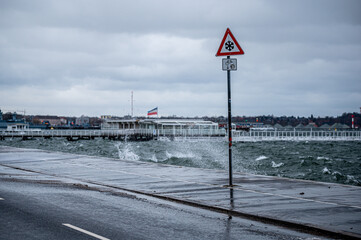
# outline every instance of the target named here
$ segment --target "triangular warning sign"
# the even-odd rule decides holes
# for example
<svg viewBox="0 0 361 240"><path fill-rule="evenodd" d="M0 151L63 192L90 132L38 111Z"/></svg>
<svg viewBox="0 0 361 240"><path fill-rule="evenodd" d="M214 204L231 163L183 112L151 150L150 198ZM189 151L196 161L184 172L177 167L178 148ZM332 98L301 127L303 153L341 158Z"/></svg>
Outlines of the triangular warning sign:
<svg viewBox="0 0 361 240"><path fill-rule="evenodd" d="M220 56L239 55L243 55L244 53L244 52L231 32L229 28L227 28L227 29L224 36L219 48L216 54L216 56Z"/></svg>

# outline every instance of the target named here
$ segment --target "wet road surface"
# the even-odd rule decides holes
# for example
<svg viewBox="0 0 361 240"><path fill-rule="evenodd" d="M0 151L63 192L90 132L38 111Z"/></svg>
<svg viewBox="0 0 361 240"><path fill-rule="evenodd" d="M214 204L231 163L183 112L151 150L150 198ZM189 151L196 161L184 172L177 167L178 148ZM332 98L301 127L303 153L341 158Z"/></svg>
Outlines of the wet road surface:
<svg viewBox="0 0 361 240"><path fill-rule="evenodd" d="M3 199L0 203L0 239L7 239L151 239L311 239L315 236L236 217L231 218L227 215L154 198L142 195L112 190L104 188L97 189L75 184L66 184L52 180L30 180L18 179L15 175L13 179L0 177L0 195ZM92 236L88 233L95 234L99 237ZM74 226L81 229L75 229L69 226ZM87 230L87 234L80 230Z"/></svg>
<svg viewBox="0 0 361 240"><path fill-rule="evenodd" d="M225 171L198 169L76 155L43 151L41 150L0 147L0 198L5 199L0 201L2 221L0 235L8 234L7 230L23 224L26 228L39 227L48 239L60 239L52 236L57 236L54 232L81 234L77 230L68 226L74 226L110 239L167 239L171 238L186 239L284 239L313 238L299 230L316 232L318 228L323 236L341 238L359 237L361 222L360 191L359 187L294 180L235 173L234 183L238 185L231 189L223 186L227 181L227 175ZM298 230L288 230L275 224ZM23 220L21 212L26 213ZM18 224L7 224L12 221Z"/></svg>

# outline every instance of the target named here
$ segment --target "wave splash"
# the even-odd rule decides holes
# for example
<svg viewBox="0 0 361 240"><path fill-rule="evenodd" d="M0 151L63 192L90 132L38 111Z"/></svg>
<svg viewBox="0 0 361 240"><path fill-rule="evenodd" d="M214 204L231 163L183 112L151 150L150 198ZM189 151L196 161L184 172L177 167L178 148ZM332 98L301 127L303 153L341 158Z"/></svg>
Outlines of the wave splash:
<svg viewBox="0 0 361 240"><path fill-rule="evenodd" d="M284 165L285 164L281 162L279 163L275 163L273 160L272 162L272 167L274 168L278 168Z"/></svg>
<svg viewBox="0 0 361 240"><path fill-rule="evenodd" d="M361 142L301 142L275 141L277 142L235 142L232 148L233 171L275 176L354 185L361 186ZM53 151L61 151L71 153L138 161L151 162L193 167L228 170L228 144L224 142L209 142L205 141L183 142L176 141L120 142L105 139L83 140L71 142L61 138L53 138L51 139L38 139L31 141L23 141L19 139L8 139L0 141L0 145L4 145L23 148L35 148Z"/></svg>
<svg viewBox="0 0 361 240"><path fill-rule="evenodd" d="M269 158L263 155L261 156L258 157L258 159L257 157L255 161L259 161L264 160Z"/></svg>
<svg viewBox="0 0 361 240"><path fill-rule="evenodd" d="M131 160L136 161L140 160L140 157L135 153L133 151L130 145L126 143L125 144L119 143L115 144L116 148L117 146L118 152L119 159L124 160Z"/></svg>

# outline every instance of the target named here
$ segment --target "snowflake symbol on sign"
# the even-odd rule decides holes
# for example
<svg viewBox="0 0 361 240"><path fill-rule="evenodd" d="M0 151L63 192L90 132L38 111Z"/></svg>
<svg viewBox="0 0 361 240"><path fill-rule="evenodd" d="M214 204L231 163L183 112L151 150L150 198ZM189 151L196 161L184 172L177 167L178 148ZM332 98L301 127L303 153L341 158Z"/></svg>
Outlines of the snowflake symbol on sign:
<svg viewBox="0 0 361 240"><path fill-rule="evenodd" d="M228 41L225 43L225 47L228 51L232 51L234 48L234 43L232 41Z"/></svg>

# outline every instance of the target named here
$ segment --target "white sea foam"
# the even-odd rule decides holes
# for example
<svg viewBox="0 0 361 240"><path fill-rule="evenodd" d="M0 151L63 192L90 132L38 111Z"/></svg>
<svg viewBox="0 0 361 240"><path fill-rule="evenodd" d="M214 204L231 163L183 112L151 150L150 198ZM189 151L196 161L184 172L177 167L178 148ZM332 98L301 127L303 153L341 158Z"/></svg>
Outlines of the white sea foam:
<svg viewBox="0 0 361 240"><path fill-rule="evenodd" d="M185 153L179 152L169 153L167 150L166 152L166 156L168 159L173 157L178 158L197 158L193 153L189 152L190 153Z"/></svg>
<svg viewBox="0 0 361 240"><path fill-rule="evenodd" d="M330 170L326 167L324 167L324 169L322 171L323 174L331 174Z"/></svg>
<svg viewBox="0 0 361 240"><path fill-rule="evenodd" d="M322 157L317 157L317 160L329 160L329 158L327 157L320 156Z"/></svg>
<svg viewBox="0 0 361 240"><path fill-rule="evenodd" d="M359 181L355 179L355 177L351 175L347 175L346 177L347 177L346 183L353 183L358 185L360 182Z"/></svg>
<svg viewBox="0 0 361 240"><path fill-rule="evenodd" d="M355 177L351 175L348 175L346 176L348 181L355 181Z"/></svg>
<svg viewBox="0 0 361 240"><path fill-rule="evenodd" d="M269 158L263 155L261 156L260 156L254 161L259 161L264 160Z"/></svg>
<svg viewBox="0 0 361 240"><path fill-rule="evenodd" d="M132 152L129 145L127 143L121 150L121 146L122 144L118 143L120 144L116 144L116 146L118 149L118 154L120 159L127 160L134 160L136 161L140 159L140 158L136 153Z"/></svg>
<svg viewBox="0 0 361 240"><path fill-rule="evenodd" d="M164 137L160 136L158 140L160 141L167 142L171 142L171 141L168 137Z"/></svg>
<svg viewBox="0 0 361 240"><path fill-rule="evenodd" d="M165 152L167 159L168 157L168 159L172 157L172 153L171 155L168 151Z"/></svg>
<svg viewBox="0 0 361 240"><path fill-rule="evenodd" d="M138 160L141 158L138 155L128 149L125 149L122 154L120 152L119 154L120 158L122 155L123 159L130 160Z"/></svg>
<svg viewBox="0 0 361 240"><path fill-rule="evenodd" d="M150 160L154 162L158 162L158 160L155 155L154 153L152 157Z"/></svg>
<svg viewBox="0 0 361 240"><path fill-rule="evenodd" d="M285 164L281 162L279 163L275 163L273 160L272 162L272 166L273 168L277 168L282 166Z"/></svg>

